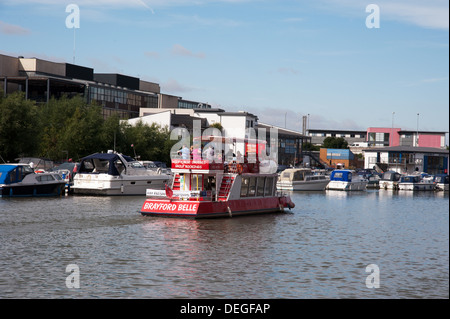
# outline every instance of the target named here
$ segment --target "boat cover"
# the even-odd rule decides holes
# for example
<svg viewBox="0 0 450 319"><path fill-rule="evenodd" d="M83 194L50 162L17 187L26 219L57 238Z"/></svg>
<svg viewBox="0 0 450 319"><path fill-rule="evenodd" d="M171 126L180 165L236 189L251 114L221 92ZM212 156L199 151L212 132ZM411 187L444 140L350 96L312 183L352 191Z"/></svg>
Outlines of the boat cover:
<svg viewBox="0 0 450 319"><path fill-rule="evenodd" d="M9 177L8 179L9 173L17 167L16 165L9 165L5 164L7 165L0 165L0 184L7 184L9 181Z"/></svg>
<svg viewBox="0 0 450 319"><path fill-rule="evenodd" d="M352 171L348 170L333 170L330 176L330 181L338 181L351 182L352 180Z"/></svg>
<svg viewBox="0 0 450 319"><path fill-rule="evenodd" d="M119 154L109 153L97 153L90 155L81 159L79 173L82 173L88 171L85 166L86 161L90 161L94 159L102 160L105 161L105 160L109 162L108 174L111 175L115 176L119 176L120 174L115 165L113 164L118 160L122 161L118 155ZM131 162L135 160L134 159L130 157L125 155L121 155L127 162ZM127 163L123 163L124 165Z"/></svg>

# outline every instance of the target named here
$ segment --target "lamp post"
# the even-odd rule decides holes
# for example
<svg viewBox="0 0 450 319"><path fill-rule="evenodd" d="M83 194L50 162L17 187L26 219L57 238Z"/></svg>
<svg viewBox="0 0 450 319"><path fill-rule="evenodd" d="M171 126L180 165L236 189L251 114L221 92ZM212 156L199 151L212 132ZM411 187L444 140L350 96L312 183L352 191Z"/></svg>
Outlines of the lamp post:
<svg viewBox="0 0 450 319"><path fill-rule="evenodd" d="M419 113L417 113L417 123L416 138L416 147L420 146L419 145Z"/></svg>
<svg viewBox="0 0 450 319"><path fill-rule="evenodd" d="M394 122L394 118L395 112L392 112L392 126L391 130L390 145L388 146L392 146L393 142L393 134Z"/></svg>

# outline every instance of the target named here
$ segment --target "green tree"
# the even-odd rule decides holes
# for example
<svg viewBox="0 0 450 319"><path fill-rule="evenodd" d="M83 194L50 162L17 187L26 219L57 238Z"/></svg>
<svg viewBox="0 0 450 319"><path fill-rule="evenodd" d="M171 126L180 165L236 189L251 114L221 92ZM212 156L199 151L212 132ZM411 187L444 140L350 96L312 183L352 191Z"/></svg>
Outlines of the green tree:
<svg viewBox="0 0 450 319"><path fill-rule="evenodd" d="M343 149L347 149L348 147L348 143L344 138L340 137L339 138L333 137L328 137L324 139L323 146L325 148Z"/></svg>
<svg viewBox="0 0 450 319"><path fill-rule="evenodd" d="M26 100L23 92L15 92L4 98L0 96L0 153L4 160L14 162L17 157L24 156L33 156L37 150L39 137L39 127L37 117L37 107L34 101Z"/></svg>

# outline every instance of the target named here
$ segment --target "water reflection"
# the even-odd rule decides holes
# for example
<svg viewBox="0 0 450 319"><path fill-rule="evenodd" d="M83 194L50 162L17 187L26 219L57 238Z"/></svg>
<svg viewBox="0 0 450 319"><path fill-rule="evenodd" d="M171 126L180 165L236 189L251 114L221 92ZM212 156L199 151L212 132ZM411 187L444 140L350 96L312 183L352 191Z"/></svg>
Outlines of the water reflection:
<svg viewBox="0 0 450 319"><path fill-rule="evenodd" d="M397 192L382 190L369 190L364 192L327 191L323 192L290 192L296 206L291 213L207 220L196 220L144 217L139 214L144 197L68 197L49 199L0 199L0 298L308 298L448 298L448 273L441 268L449 263L449 210L448 192ZM382 278L380 289L368 289L364 283L366 276L365 267L373 262L379 266ZM81 285L80 290L71 290L65 287L66 266L73 263L80 267Z"/></svg>

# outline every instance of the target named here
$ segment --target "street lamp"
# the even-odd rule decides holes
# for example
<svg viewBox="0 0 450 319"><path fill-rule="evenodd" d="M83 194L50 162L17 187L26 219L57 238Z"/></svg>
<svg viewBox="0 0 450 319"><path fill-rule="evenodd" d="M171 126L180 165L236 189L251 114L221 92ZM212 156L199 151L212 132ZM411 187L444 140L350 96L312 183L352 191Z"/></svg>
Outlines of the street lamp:
<svg viewBox="0 0 450 319"><path fill-rule="evenodd" d="M416 140L416 145L418 148L419 144L419 113L417 113L417 125Z"/></svg>
<svg viewBox="0 0 450 319"><path fill-rule="evenodd" d="M388 146L392 146L393 142L393 134L394 122L394 118L395 112L392 112L392 125L391 132L390 145Z"/></svg>

